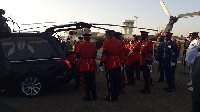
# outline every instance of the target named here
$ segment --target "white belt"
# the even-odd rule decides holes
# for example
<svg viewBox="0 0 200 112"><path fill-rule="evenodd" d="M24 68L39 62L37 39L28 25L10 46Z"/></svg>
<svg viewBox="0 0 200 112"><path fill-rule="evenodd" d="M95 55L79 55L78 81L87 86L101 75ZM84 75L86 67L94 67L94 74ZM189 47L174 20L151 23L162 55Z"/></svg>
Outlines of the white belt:
<svg viewBox="0 0 200 112"><path fill-rule="evenodd" d="M133 52L132 49L126 57L126 58Z"/></svg>

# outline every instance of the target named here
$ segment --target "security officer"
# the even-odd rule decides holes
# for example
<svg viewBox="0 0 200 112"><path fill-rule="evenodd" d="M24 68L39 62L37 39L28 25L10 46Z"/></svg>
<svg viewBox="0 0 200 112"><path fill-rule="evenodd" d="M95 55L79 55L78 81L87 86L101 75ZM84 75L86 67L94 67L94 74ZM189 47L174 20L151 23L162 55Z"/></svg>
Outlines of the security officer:
<svg viewBox="0 0 200 112"><path fill-rule="evenodd" d="M121 69L124 58L123 53L123 46L119 40L113 38L114 31L112 30L107 30L106 33L106 35L109 39L104 42L103 45L103 50L100 65L100 70L103 70L103 62L107 70L107 74L108 96L104 98L108 101L113 101L118 100L118 96L119 86L119 77L121 73Z"/></svg>
<svg viewBox="0 0 200 112"><path fill-rule="evenodd" d="M80 86L81 76L81 74L79 70L79 66L77 62L76 61L77 59L76 55L78 47L79 44L83 42L83 37L78 37L79 41L76 43L75 43L73 47L74 47L74 51L66 58L71 62L72 66L72 72L75 74L74 77L76 85L75 85L74 89L78 90Z"/></svg>
<svg viewBox="0 0 200 112"><path fill-rule="evenodd" d="M140 56L140 52L141 44L138 40L139 40L139 37L135 35L133 35L133 42L131 46L130 45L130 49L134 52L139 56ZM138 80L140 80L140 63L139 58L138 60L134 66L135 71L137 79Z"/></svg>
<svg viewBox="0 0 200 112"><path fill-rule="evenodd" d="M142 31L141 32L141 36L142 42L140 52L140 62L141 68L143 72L143 76L145 84L144 87L143 91L142 89L141 92L142 94L146 94L150 93L151 89L151 86L152 84L150 71L152 70L152 63L153 49L153 45L152 41L148 40L148 32Z"/></svg>
<svg viewBox="0 0 200 112"><path fill-rule="evenodd" d="M119 82L120 87L119 88L119 94L125 93L124 92L125 86L125 82L124 69L126 65L125 60L123 62L125 63L122 63L122 67L120 76L119 77L120 81ZM120 41L123 47L123 54L125 49L125 44L122 39L122 37L121 39L122 33L118 32L114 32L113 37L118 40L119 40L119 43Z"/></svg>
<svg viewBox="0 0 200 112"><path fill-rule="evenodd" d="M198 36L198 32L189 32L189 38L191 42L186 53L186 57L185 61L187 61L189 65L190 71L190 78L192 78L191 74L192 76L192 71L193 65L198 53L198 47L199 43ZM192 85L192 79L188 84L188 85Z"/></svg>
<svg viewBox="0 0 200 112"><path fill-rule="evenodd" d="M1 40L0 40L0 90L3 89L4 89L4 85L6 82L5 83L5 79L7 75L8 73L9 75L9 69L10 69L8 57L7 56L4 49L3 48L3 44L2 46ZM1 38L7 38L9 35L7 31L8 27L9 27L6 22L5 18L3 16L5 13L6 12L2 9L0 9L0 38L1 39Z"/></svg>
<svg viewBox="0 0 200 112"><path fill-rule="evenodd" d="M80 43L78 46L77 53L76 55L78 59L79 57L80 66L80 70L82 77L82 79L84 87L85 97L82 98L85 100L89 101L91 100L90 91L94 100L95 99L97 98L96 93L95 75L95 72L97 69L96 61L95 61L97 53L97 49L96 44L90 42L90 38L91 34L85 34L83 35L82 35L85 41L86 42Z"/></svg>
<svg viewBox="0 0 200 112"><path fill-rule="evenodd" d="M186 67L186 63L185 59L187 50L190 44L190 41L186 39L185 40L184 45L183 56L182 63L184 66L185 67ZM189 36L188 37L189 39Z"/></svg>
<svg viewBox="0 0 200 112"><path fill-rule="evenodd" d="M4 85L2 84L5 84L5 81L4 81L6 77L6 76L9 72L10 67L9 66L9 61L6 54L5 55L5 50L3 48L1 41L0 42L0 90L3 89L4 89Z"/></svg>
<svg viewBox="0 0 200 112"><path fill-rule="evenodd" d="M163 60L164 46L164 36L160 36L159 35L158 40L160 43L157 48L156 51L156 55L155 56L156 62L158 66L158 71L160 71L160 78L155 82L164 82L164 65Z"/></svg>
<svg viewBox="0 0 200 112"><path fill-rule="evenodd" d="M163 89L167 91L167 92L171 92L175 91L175 81L174 77L177 60L178 54L178 49L177 44L176 44L171 40L172 34L173 33L167 32L165 34L165 38L164 47L159 49L163 49L159 51L162 51L158 53L160 54L160 57L159 62L161 61L162 63L160 64L163 64L163 68L165 73L166 79L168 85L169 86Z"/></svg>
<svg viewBox="0 0 200 112"><path fill-rule="evenodd" d="M200 68L199 70L200 62L200 43L198 46L198 53L193 66L192 73L192 83L193 87L192 96L192 111L195 112L200 112L200 107L199 109L200 105L200 95L199 97L200 93Z"/></svg>

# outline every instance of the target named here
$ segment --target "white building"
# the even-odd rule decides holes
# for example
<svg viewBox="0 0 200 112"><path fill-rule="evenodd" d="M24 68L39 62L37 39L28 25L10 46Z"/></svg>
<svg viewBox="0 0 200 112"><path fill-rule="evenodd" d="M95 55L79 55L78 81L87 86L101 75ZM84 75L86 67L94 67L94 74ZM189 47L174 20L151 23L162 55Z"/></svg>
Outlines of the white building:
<svg viewBox="0 0 200 112"><path fill-rule="evenodd" d="M133 32L134 22L136 21L132 20L127 20L123 21L124 34L133 34Z"/></svg>

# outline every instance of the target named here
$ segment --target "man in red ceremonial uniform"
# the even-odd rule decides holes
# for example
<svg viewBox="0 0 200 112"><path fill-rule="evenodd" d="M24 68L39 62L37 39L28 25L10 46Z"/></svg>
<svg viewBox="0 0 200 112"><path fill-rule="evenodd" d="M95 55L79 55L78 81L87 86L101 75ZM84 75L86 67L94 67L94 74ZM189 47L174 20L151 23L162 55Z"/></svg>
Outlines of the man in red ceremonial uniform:
<svg viewBox="0 0 200 112"><path fill-rule="evenodd" d="M139 37L135 35L133 35L133 43L130 47L131 50L139 56L140 56L140 52L141 44L138 40L139 40ZM140 80L140 63L139 58L138 60L134 67L135 68L135 72L136 74L137 80Z"/></svg>
<svg viewBox="0 0 200 112"><path fill-rule="evenodd" d="M113 30L110 30L106 31L106 36L110 38L104 42L103 45L103 50L100 65L100 70L102 71L103 66L103 62L106 69L107 69L107 73L108 91L109 92L107 97L105 97L105 100L110 101L118 100L119 84L120 77L119 77L121 74L121 70L123 59L123 47L124 47L121 42L122 41L113 38L114 31Z"/></svg>
<svg viewBox="0 0 200 112"><path fill-rule="evenodd" d="M152 41L148 40L148 32L142 31L141 30L141 35L142 43L140 51L140 63L143 73L144 83L145 81L144 89L142 90L141 91L142 94L146 94L150 93L151 89L151 85L153 84L151 84L152 80L151 82L151 77L150 70L152 70L152 63L153 49L153 45Z"/></svg>
<svg viewBox="0 0 200 112"><path fill-rule="evenodd" d="M119 90L119 94L120 94L124 93L125 83L124 69L124 65L126 65L125 61L125 57L123 61L125 63L122 63L121 75L118 77L120 77L119 86L120 84ZM123 47L123 51L124 53L125 45L125 44L123 40L121 40L122 38L121 39L122 33L118 32L115 32L113 35L115 39L119 40L121 43Z"/></svg>
<svg viewBox="0 0 200 112"><path fill-rule="evenodd" d="M125 46L126 48L130 48L130 41L129 40L125 40Z"/></svg>
<svg viewBox="0 0 200 112"><path fill-rule="evenodd" d="M128 84L135 84L135 81L134 72L138 63L137 63L139 59L139 56L131 50L127 48L125 48L124 51L125 60L126 66L126 73L128 81Z"/></svg>
<svg viewBox="0 0 200 112"><path fill-rule="evenodd" d="M97 53L97 49L96 44L90 42L90 38L91 34L84 34L83 37L85 41L86 42L80 43L78 46L77 53L76 55L78 59L79 57L80 65L80 70L82 77L82 79L84 87L85 97L82 98L85 100L90 101L91 99L90 91L94 100L95 99L97 98L96 93L95 75L95 73L96 69L97 71L96 61L95 61Z"/></svg>

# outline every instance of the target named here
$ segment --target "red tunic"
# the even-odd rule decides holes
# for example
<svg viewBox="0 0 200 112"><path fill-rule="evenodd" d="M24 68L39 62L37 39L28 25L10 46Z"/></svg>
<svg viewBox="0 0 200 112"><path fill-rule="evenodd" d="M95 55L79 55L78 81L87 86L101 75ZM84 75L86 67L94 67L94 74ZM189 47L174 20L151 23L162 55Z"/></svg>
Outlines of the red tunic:
<svg viewBox="0 0 200 112"><path fill-rule="evenodd" d="M127 48L125 48L124 51L124 55L126 59L126 65L129 66L130 66L138 60L139 60L139 56L135 53L134 52L130 53L132 50L131 50Z"/></svg>
<svg viewBox="0 0 200 112"><path fill-rule="evenodd" d="M121 40L111 39L106 40L103 44L103 52L107 52L104 54L102 52L101 61L105 64L105 68L108 69L112 69L117 68L122 66L122 63L124 59L123 53L123 49L124 47ZM115 48L117 41L118 41L117 47ZM115 49L113 52L114 47Z"/></svg>
<svg viewBox="0 0 200 112"><path fill-rule="evenodd" d="M125 48L130 48L130 44L125 44Z"/></svg>
<svg viewBox="0 0 200 112"><path fill-rule="evenodd" d="M139 42L133 42L135 43L131 45L130 48L132 50L134 50L132 51L139 55L140 53L141 43Z"/></svg>
<svg viewBox="0 0 200 112"><path fill-rule="evenodd" d="M140 51L140 65L147 65L147 61L146 63L147 60L152 60L153 52L153 42L148 40L144 40L142 43Z"/></svg>
<svg viewBox="0 0 200 112"><path fill-rule="evenodd" d="M181 48L181 44L177 44L178 48L179 52Z"/></svg>
<svg viewBox="0 0 200 112"><path fill-rule="evenodd" d="M82 43L81 43L78 45L77 54L80 54L80 58L81 62L80 67L80 71L96 71L97 69L96 61L95 61L97 53L97 49L96 44L93 44L89 51L88 51L86 55L85 53L88 49L92 43L90 42L84 42ZM84 53L85 55L83 58Z"/></svg>

